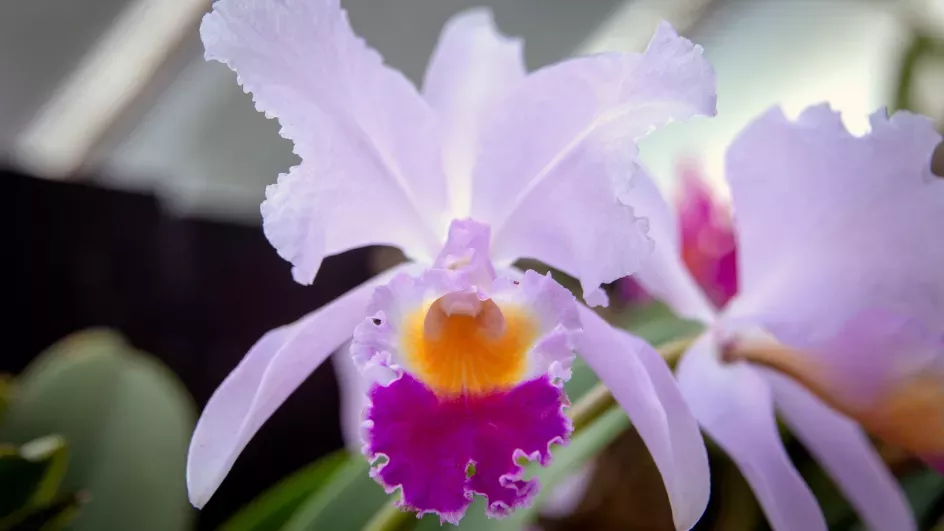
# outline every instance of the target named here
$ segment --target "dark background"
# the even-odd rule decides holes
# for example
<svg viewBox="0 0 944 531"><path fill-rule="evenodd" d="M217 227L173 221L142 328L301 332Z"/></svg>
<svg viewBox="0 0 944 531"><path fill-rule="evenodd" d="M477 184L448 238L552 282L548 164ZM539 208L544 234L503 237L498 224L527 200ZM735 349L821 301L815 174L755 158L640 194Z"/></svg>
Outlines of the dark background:
<svg viewBox="0 0 944 531"><path fill-rule="evenodd" d="M82 184L46 181L11 170L2 170L2 177L11 207L5 208L3 226L7 231L2 277L11 288L5 298L5 349L0 359L0 373L19 373L39 352L70 333L98 325L118 329L133 345L158 357L182 379L200 411L214 390L258 338L271 328L291 322L367 279L369 249L358 250L325 260L316 285L304 287L291 281L290 266L271 249L259 225L251 227L181 218L165 212L154 197L98 188ZM319 368L278 410L253 439L211 502L199 514L199 529L212 529L269 485L316 458L342 446L338 415L339 406L336 382L330 362Z"/></svg>

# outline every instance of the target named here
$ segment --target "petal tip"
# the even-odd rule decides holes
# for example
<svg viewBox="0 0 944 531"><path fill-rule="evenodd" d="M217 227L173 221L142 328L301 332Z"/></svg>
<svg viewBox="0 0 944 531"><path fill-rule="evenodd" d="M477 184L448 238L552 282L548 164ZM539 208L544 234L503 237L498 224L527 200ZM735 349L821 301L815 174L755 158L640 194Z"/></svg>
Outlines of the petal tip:
<svg viewBox="0 0 944 531"><path fill-rule="evenodd" d="M583 297L588 306L593 307L603 307L605 308L609 306L609 299L606 293L600 286L592 287L594 288L583 287Z"/></svg>
<svg viewBox="0 0 944 531"><path fill-rule="evenodd" d="M669 21L665 19L661 19L658 23L656 27L655 34L661 37L669 39L675 39L679 36L673 25Z"/></svg>
<svg viewBox="0 0 944 531"><path fill-rule="evenodd" d="M206 505L214 493L219 484L218 480L215 485L204 481L207 476L204 474L197 474L195 469L194 460L191 456L194 452L193 445L191 445L190 455L188 457L186 476L186 481L189 501L194 508L201 509Z"/></svg>
<svg viewBox="0 0 944 531"><path fill-rule="evenodd" d="M294 281L304 286L312 285L317 274L317 270L311 272L310 268L301 268L297 266L292 266L292 276Z"/></svg>
<svg viewBox="0 0 944 531"><path fill-rule="evenodd" d="M504 44L515 46L523 46L523 39L518 36L510 36L503 33L497 24L493 8L489 6L478 6L467 9L456 14L447 21L443 29L444 34L451 29L466 24L481 28L492 38Z"/></svg>
<svg viewBox="0 0 944 531"><path fill-rule="evenodd" d="M235 458L234 456L228 460L215 458L207 451L223 456L231 454L232 448L213 447L206 441L208 429L204 413L198 421L188 449L186 472L186 483L189 502L197 509L201 509L205 506L216 491L229 471Z"/></svg>

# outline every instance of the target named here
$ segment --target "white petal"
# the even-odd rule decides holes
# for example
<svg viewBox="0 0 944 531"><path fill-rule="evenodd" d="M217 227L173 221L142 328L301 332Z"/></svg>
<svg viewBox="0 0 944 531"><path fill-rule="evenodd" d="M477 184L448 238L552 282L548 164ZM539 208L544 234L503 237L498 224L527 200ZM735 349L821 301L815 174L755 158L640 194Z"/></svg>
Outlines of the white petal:
<svg viewBox="0 0 944 531"><path fill-rule="evenodd" d="M363 411L368 402L367 395L370 385L370 381L362 375L355 365L352 359L348 342L334 353L331 357L339 387L340 395L340 418L342 434L346 448L353 454L359 454L362 446L361 433L363 421Z"/></svg>
<svg viewBox="0 0 944 531"><path fill-rule="evenodd" d="M645 341L613 328L590 309L581 306L581 319L584 330L577 343L578 352L607 387L628 416L649 450L663 478L672 508L676 529L690 529L698 521L706 507L710 490L710 481L706 449L695 419L685 402L665 362Z"/></svg>
<svg viewBox="0 0 944 531"><path fill-rule="evenodd" d="M626 203L632 205L637 216L647 218L649 225L649 236L654 242L654 252L643 261L639 270L634 277L650 294L668 304L677 315L707 324L714 320L715 310L682 261L680 252L680 234L675 214L666 202L658 188L646 172L641 170L634 177L630 188L623 196Z"/></svg>
<svg viewBox="0 0 944 531"><path fill-rule="evenodd" d="M207 502L228 473L238 456L261 426L288 397L339 346L352 335L355 327L364 317L368 302L375 287L409 266L403 265L376 277L296 322L271 331L258 341L212 395L199 419L190 444L187 467L187 482L190 499L194 506L201 507Z"/></svg>
<svg viewBox="0 0 944 531"><path fill-rule="evenodd" d="M826 531L826 523L815 497L789 459L778 432L770 387L757 370L745 364L723 366L719 363L716 344L711 334L707 333L696 341L682 359L677 369L678 381L684 396L703 429L734 461L750 485L762 507L772 528L778 531Z"/></svg>
<svg viewBox="0 0 944 531"><path fill-rule="evenodd" d="M306 284L314 279L323 257L368 244L396 245L417 259L429 259L436 254L444 228L445 189L434 113L405 77L383 65L381 57L354 34L337 0L219 0L200 26L207 58L224 62L237 72L237 78L247 92L252 92L257 108L280 121L283 136L292 139L303 162L267 190L263 211L265 233L281 256L293 264L295 280Z"/></svg>
<svg viewBox="0 0 944 531"><path fill-rule="evenodd" d="M864 310L885 309L918 319L944 333L944 245L940 245L944 209L944 181L930 173L931 153L941 139L929 119L901 112L888 119L882 111L872 116L872 131L864 137L854 137L843 126L839 114L822 105L807 109L796 121L790 121L776 108L749 125L732 144L727 155L726 168L735 207L735 222L738 234L740 289L738 304L731 311L753 318L783 342L797 349L815 346L830 340L843 326Z"/></svg>
<svg viewBox="0 0 944 531"><path fill-rule="evenodd" d="M767 372L766 376L772 386L778 409L793 432L816 458L850 500L862 517L868 528L875 531L905 531L917 529L909 506L899 485L859 426L852 421L829 408L796 383L774 372Z"/></svg>
<svg viewBox="0 0 944 531"><path fill-rule="evenodd" d="M509 263L519 257L537 258L580 279L586 299L599 285L633 273L651 249L645 226L619 198L636 172L636 140L667 121L715 112L715 76L699 47L676 35L667 24L661 24L644 54L608 54L570 60L538 71L527 77L489 120L479 162L474 172L472 218L493 225L495 261Z"/></svg>
<svg viewBox="0 0 944 531"><path fill-rule="evenodd" d="M499 33L490 9L479 8L461 12L446 23L426 74L424 85L424 97L438 114L443 127L443 158L452 217L461 219L469 216L471 207L472 171L480 148L483 120L525 75L521 39L507 37Z"/></svg>

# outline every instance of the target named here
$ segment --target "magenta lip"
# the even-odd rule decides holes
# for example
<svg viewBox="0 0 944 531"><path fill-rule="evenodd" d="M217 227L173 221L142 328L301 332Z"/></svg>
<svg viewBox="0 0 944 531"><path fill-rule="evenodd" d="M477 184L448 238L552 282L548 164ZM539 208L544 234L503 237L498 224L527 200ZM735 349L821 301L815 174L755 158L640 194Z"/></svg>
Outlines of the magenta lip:
<svg viewBox="0 0 944 531"><path fill-rule="evenodd" d="M522 383L508 390L482 395L442 399L408 373L387 386L375 385L370 392L371 405L367 409L366 453L372 461L381 461L374 467L373 476L390 492L398 488L402 490L401 507L423 513L436 513L445 521L458 523L476 493L488 499L487 516L501 518L517 508L528 505L539 490L538 481L522 479L524 470L519 463L522 457L547 465L551 458L549 447L554 443L564 444L572 431L571 421L562 411L567 404L566 394L545 376ZM474 473L469 475L470 465L474 465Z"/></svg>

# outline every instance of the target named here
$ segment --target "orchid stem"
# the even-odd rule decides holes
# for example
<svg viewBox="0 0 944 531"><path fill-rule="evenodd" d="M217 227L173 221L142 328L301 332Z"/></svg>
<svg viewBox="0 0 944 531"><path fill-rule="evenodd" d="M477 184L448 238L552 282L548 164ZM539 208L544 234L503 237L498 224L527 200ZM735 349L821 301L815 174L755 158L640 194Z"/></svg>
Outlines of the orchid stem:
<svg viewBox="0 0 944 531"><path fill-rule="evenodd" d="M617 404L609 391L601 382L596 385L567 410L572 420L575 434L591 424ZM365 526L362 531L406 531L412 528L418 520L412 512L402 510L395 506L396 498L392 498ZM670 366L674 366L680 356L692 342L694 338L685 338L664 343L657 350Z"/></svg>
<svg viewBox="0 0 944 531"><path fill-rule="evenodd" d="M383 508L374 515L368 523L364 526L363 531L405 531L412 528L417 520L414 513L402 510L395 505L396 497L393 497Z"/></svg>
<svg viewBox="0 0 944 531"><path fill-rule="evenodd" d="M608 389L601 383L597 383L594 387L589 390L583 397L567 410L568 414L572 419L574 435L590 424L613 406L615 402Z"/></svg>
<svg viewBox="0 0 944 531"><path fill-rule="evenodd" d="M663 343L657 350L662 357L666 360L670 367L674 368L682 354L684 353L696 338L692 337L686 337Z"/></svg>

